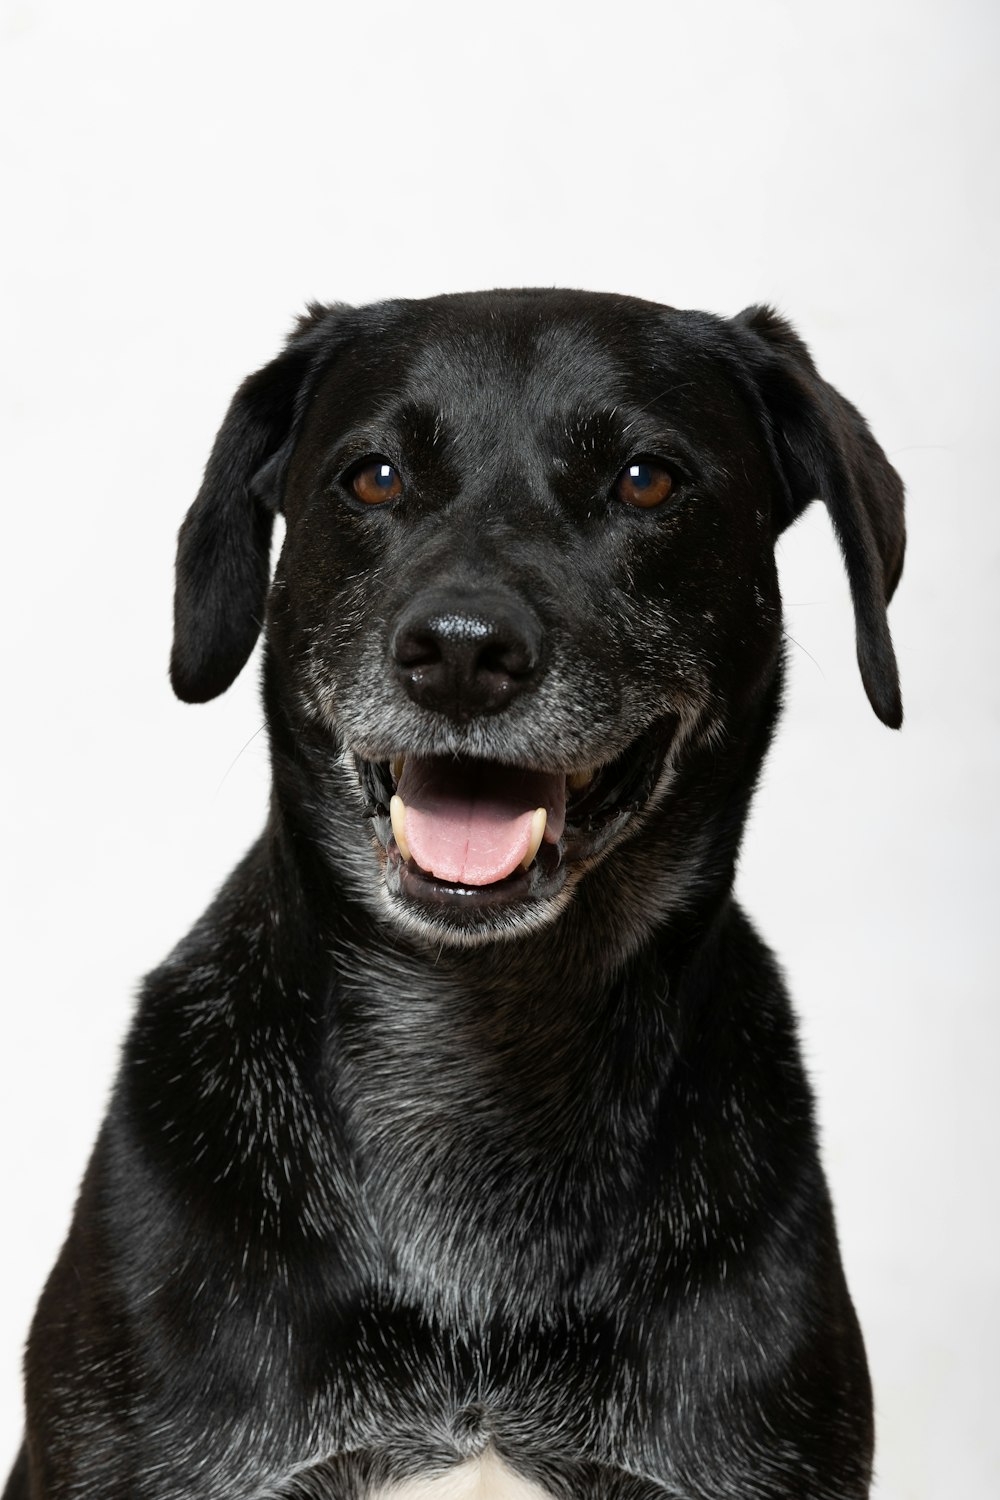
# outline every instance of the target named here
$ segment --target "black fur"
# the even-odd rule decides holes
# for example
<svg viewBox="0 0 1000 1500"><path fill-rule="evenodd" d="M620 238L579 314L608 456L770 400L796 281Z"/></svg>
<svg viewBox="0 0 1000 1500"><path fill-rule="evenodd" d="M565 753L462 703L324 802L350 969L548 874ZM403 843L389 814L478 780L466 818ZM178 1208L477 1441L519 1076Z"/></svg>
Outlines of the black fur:
<svg viewBox="0 0 1000 1500"><path fill-rule="evenodd" d="M767 308L727 320L612 296L529 290L309 311L281 355L237 392L180 536L172 681L180 697L202 702L233 681L267 617L264 683L275 783L268 827L198 924L147 981L67 1242L41 1300L26 1354L28 1434L5 1500L361 1499L392 1479L442 1470L485 1447L564 1500L856 1499L869 1493L872 1403L863 1347L844 1279L788 1002L777 967L730 895L742 825L779 706L783 636L772 544L813 496L827 503L847 562L864 684L881 719L899 725L899 687L885 612L903 557L902 487L856 410L821 380L797 335ZM574 809L564 842L511 884L470 891L423 880L394 853L386 807L397 753L574 772L605 767ZM443 600L496 599L489 656L448 658L430 691L397 641L436 631ZM666 465L675 485L665 504L643 511L618 498L615 478L637 455ZM399 468L403 498L366 507L350 487L357 463L372 453ZM269 591L270 523L280 508L288 531Z"/></svg>

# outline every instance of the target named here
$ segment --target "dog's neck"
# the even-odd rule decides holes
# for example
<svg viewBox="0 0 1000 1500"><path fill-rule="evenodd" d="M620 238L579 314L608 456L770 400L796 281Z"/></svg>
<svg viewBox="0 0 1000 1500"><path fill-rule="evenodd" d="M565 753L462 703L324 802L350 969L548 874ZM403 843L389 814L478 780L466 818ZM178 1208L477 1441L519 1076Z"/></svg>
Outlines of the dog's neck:
<svg viewBox="0 0 1000 1500"><path fill-rule="evenodd" d="M323 1090L336 1105L338 1130L351 1161L381 1273L394 1298L403 1297L458 1321L482 1320L512 1276L525 1284L527 1304L536 1298L539 1316L570 1287L583 1296L582 1248L592 1244L595 1222L614 1223L637 1185L656 1124L658 1103L679 1045L670 974L654 944L611 966L594 949L584 901L574 921L529 937L523 944L436 953L402 943L355 906L343 905L330 951L329 987L321 1022Z"/></svg>

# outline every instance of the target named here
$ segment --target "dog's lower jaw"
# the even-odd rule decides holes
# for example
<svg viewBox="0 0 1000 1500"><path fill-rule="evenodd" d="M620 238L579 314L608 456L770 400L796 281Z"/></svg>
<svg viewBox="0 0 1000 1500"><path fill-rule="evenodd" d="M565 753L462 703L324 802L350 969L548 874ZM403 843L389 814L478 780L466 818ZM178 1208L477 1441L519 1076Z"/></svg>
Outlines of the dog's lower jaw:
<svg viewBox="0 0 1000 1500"><path fill-rule="evenodd" d="M363 824L346 836L342 827L332 843L339 888L354 895L387 931L410 941L418 951L436 955L447 949L488 951L500 947L511 961L519 947L534 965L534 987L545 983L549 965L544 955L572 948L591 954L597 975L618 967L657 932L680 919L686 930L699 911L709 912L719 902L732 871L724 860L721 869L697 830L676 837L661 802L668 801L670 777L665 775L660 795L617 838L613 835L586 858L559 864L553 876L542 870L515 877L515 883L536 886L530 899L489 903L478 891L446 893L442 899L418 901L402 893L403 882L418 883L420 876L405 869L397 850L386 850L377 837L364 838ZM469 908L455 907L465 897Z"/></svg>
<svg viewBox="0 0 1000 1500"><path fill-rule="evenodd" d="M668 716L649 726L631 749L593 774L582 791L572 788L563 835L543 841L529 867L515 871L504 880L468 887L432 878L399 850L387 809L396 785L388 762L376 767L325 734L301 735L295 755L276 755L276 784L285 790L281 802L298 828L309 828L333 887L350 894L390 928L435 953L443 947L478 948L527 940L572 915L581 891L597 883L604 899L591 911L596 951L603 931L606 951L619 957L677 913L698 906L708 884L715 888L720 878L700 831L689 829L670 812L679 777L681 798L689 772L675 758L672 747L686 743L675 718Z"/></svg>

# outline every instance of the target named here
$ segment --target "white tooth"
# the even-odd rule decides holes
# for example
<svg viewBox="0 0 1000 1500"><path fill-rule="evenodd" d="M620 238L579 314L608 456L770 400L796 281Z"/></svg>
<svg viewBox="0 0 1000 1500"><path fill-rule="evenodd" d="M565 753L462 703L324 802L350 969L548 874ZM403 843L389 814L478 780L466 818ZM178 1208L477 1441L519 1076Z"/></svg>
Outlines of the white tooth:
<svg viewBox="0 0 1000 1500"><path fill-rule="evenodd" d="M567 777L567 784L572 791L578 791L590 784L595 774L593 769L570 773Z"/></svg>
<svg viewBox="0 0 1000 1500"><path fill-rule="evenodd" d="M547 813L545 807L540 807L532 814L531 825L531 836L527 853L522 863L522 868L528 870L536 856L544 835L547 819Z"/></svg>
<svg viewBox="0 0 1000 1500"><path fill-rule="evenodd" d="M396 755L390 762L390 769L393 780L398 785L401 778L405 761L405 756L401 755Z"/></svg>
<svg viewBox="0 0 1000 1500"><path fill-rule="evenodd" d="M403 861L409 861L411 855L405 832L406 807L399 795L394 795L390 802L390 812L392 831Z"/></svg>

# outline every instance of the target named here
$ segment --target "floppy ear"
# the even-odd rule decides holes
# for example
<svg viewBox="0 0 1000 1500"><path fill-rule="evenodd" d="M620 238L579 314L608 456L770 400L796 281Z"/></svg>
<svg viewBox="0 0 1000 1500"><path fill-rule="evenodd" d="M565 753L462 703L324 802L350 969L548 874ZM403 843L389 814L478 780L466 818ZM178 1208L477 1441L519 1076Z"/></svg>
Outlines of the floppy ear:
<svg viewBox="0 0 1000 1500"><path fill-rule="evenodd" d="M786 484L786 512L780 519L782 528L794 521L813 498L824 499L844 557L854 605L858 662L868 697L877 715L888 727L899 728L903 718L897 666L885 611L901 573L905 542L902 483L857 410L820 377L805 345L788 323L766 306L748 307L732 321L768 414L777 454Z"/></svg>
<svg viewBox="0 0 1000 1500"><path fill-rule="evenodd" d="M286 349L269 364L246 379L234 397L208 460L202 486L180 529L176 565L173 648L169 673L175 693L186 702L204 702L220 694L232 683L250 655L262 625L269 578L270 546L274 514L280 509L283 487L310 373L318 350L316 331L334 309L314 306L300 322Z"/></svg>

